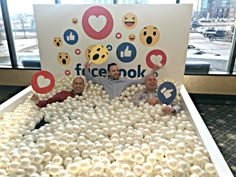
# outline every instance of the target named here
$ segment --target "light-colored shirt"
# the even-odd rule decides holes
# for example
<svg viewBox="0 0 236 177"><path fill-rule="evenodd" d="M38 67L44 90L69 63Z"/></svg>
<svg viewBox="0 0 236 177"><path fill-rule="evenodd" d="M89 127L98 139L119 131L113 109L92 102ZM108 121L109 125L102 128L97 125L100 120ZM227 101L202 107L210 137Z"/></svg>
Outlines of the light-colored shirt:
<svg viewBox="0 0 236 177"><path fill-rule="evenodd" d="M155 91L150 91L148 92L145 88L145 90L138 92L134 95L133 96L131 99L131 100L136 106L140 104L139 103L142 101L144 102L147 100L145 99L158 98L156 89ZM174 102L171 104L174 109L176 113L180 112L181 108L181 106L177 105L176 102Z"/></svg>
<svg viewBox="0 0 236 177"><path fill-rule="evenodd" d="M85 76L87 80L91 80L95 83L102 85L110 97L110 98L114 98L120 96L123 91L128 87L134 84L135 85L140 84L144 84L145 78L133 80L124 78L119 78L118 80L114 80L107 76L103 78L101 78L93 77L90 72L86 69L85 70Z"/></svg>

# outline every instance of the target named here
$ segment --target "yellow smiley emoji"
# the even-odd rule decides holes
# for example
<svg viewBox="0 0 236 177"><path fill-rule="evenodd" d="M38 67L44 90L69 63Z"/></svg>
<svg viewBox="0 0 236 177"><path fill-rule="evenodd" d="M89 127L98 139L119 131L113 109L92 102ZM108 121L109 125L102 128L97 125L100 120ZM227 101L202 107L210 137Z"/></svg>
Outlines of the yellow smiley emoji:
<svg viewBox="0 0 236 177"><path fill-rule="evenodd" d="M54 46L59 47L61 47L63 44L63 42L61 38L59 37L55 37L54 36L53 41Z"/></svg>
<svg viewBox="0 0 236 177"><path fill-rule="evenodd" d="M160 36L160 32L159 29L158 29L154 26L150 25L145 27L141 30L140 35L140 39L142 43L146 46L152 46L156 44L159 40Z"/></svg>
<svg viewBox="0 0 236 177"><path fill-rule="evenodd" d="M78 23L78 19L77 18L73 18L72 21L73 24L77 24Z"/></svg>
<svg viewBox="0 0 236 177"><path fill-rule="evenodd" d="M93 49L89 50L88 51L88 55L90 59L90 61L94 64L101 64L105 62L106 62L106 61L108 58L108 49L102 45L97 45L91 48Z"/></svg>
<svg viewBox="0 0 236 177"><path fill-rule="evenodd" d="M57 55L57 60L59 64L63 65L67 66L66 65L70 64L71 60L70 55L69 54L65 52L62 52Z"/></svg>
<svg viewBox="0 0 236 177"><path fill-rule="evenodd" d="M97 45L91 45L87 47L85 51L85 56L87 60L90 60L90 55L91 51L93 48L94 47Z"/></svg>
<svg viewBox="0 0 236 177"><path fill-rule="evenodd" d="M137 16L135 14L131 13L129 13L125 14L122 18L122 22L123 26L127 29L131 29L135 28L138 22L137 20Z"/></svg>
<svg viewBox="0 0 236 177"><path fill-rule="evenodd" d="M136 37L135 34L130 34L129 37L129 39L131 42L135 40Z"/></svg>

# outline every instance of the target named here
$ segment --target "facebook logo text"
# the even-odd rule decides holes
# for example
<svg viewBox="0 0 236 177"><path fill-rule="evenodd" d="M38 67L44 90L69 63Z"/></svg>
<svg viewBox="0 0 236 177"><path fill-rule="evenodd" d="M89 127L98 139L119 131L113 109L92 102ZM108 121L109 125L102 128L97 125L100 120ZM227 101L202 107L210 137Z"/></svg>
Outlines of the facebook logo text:
<svg viewBox="0 0 236 177"><path fill-rule="evenodd" d="M127 69L129 70L124 69L120 69L120 74L122 77L137 78L141 77L145 77L145 73L146 69L142 69L141 65L136 65L138 66L134 69ZM107 74L107 69L103 68L92 68L90 69L90 73L91 73L93 77L105 77ZM80 74L84 75L85 69L81 67L81 63L78 63L76 66L75 71L76 69L77 75L82 75Z"/></svg>

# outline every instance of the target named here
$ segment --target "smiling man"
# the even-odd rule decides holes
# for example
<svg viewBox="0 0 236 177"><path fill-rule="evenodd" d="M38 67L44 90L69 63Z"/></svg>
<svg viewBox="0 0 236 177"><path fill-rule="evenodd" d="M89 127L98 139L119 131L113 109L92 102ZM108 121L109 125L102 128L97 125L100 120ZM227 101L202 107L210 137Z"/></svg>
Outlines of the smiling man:
<svg viewBox="0 0 236 177"><path fill-rule="evenodd" d="M121 77L120 76L120 72L119 68L116 63L114 63L108 64L108 69L107 67L108 75L109 76L102 78L97 78L93 77L89 71L89 68L91 64L92 63L86 62L84 66L85 66L85 76L87 80L91 80L95 83L102 85L107 92L110 97L110 98L114 98L120 96L121 94L127 87L132 85L143 84L145 80L145 78L133 80ZM151 73L154 74L156 70L160 69L163 66L158 64L152 69Z"/></svg>
<svg viewBox="0 0 236 177"><path fill-rule="evenodd" d="M75 95L77 95L81 96L83 92L84 88L84 79L81 77L77 77L73 80L72 85L72 90L70 91L62 91L58 93L52 97L47 100L40 100L37 94L33 94L33 97L32 95L31 99L39 108L44 107L48 104L50 104L56 102L63 102L66 98L70 96L71 97L75 97Z"/></svg>
<svg viewBox="0 0 236 177"><path fill-rule="evenodd" d="M140 102L144 102L149 104L152 105L161 104L157 96L157 81L156 77L152 74L150 74L146 76L145 81L145 87L146 87L144 91L137 92L132 98L132 102L136 105L138 106ZM165 113L175 113L180 111L181 109L182 108L178 105L176 105L170 106L167 105L162 107L162 111Z"/></svg>

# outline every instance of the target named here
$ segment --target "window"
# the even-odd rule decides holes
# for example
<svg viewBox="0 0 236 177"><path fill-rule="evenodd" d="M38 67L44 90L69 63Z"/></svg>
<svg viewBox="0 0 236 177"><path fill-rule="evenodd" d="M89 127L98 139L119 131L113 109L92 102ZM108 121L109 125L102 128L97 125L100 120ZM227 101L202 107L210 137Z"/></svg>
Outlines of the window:
<svg viewBox="0 0 236 177"><path fill-rule="evenodd" d="M37 37L35 29L34 17L33 12L33 4L54 4L54 0L21 0L20 4L17 0L8 0L7 2L8 4L9 14L11 22L12 34L13 34L14 42L17 58L17 63L18 67L40 67L39 51L38 48Z"/></svg>
<svg viewBox="0 0 236 177"><path fill-rule="evenodd" d="M219 9L216 7L222 7L223 5L220 1L215 4L213 4L211 8L209 7L205 10L202 5L204 4L206 0L202 0L202 2L194 0L181 0L180 3L193 3L193 12L192 23L190 31L190 36L189 45L195 46L195 49L188 49L187 54L187 64L194 64L198 65L199 69L195 74L226 74L229 62L234 30L234 18L230 17L229 13L224 13L221 8ZM204 69L203 65L209 67L208 69ZM204 12L207 10L207 13Z"/></svg>
<svg viewBox="0 0 236 177"><path fill-rule="evenodd" d="M176 0L117 0L117 4L175 4L176 2Z"/></svg>
<svg viewBox="0 0 236 177"><path fill-rule="evenodd" d="M8 45L6 37L6 33L5 32L3 19L2 14L2 12L0 12L0 62L0 67L11 67L10 55L9 54ZM0 11L1 11L2 8L0 8ZM1 7L1 3L0 6Z"/></svg>
<svg viewBox="0 0 236 177"><path fill-rule="evenodd" d="M234 3L227 4L226 0L221 1L197 0L58 0L61 4L111 4L115 3L120 4L175 4L177 1L182 4L185 3L192 3L193 5L192 21L190 30L189 45L194 46L194 48L187 49L187 63L193 64L194 62L198 63L200 70L194 74L228 74L228 68L232 68L234 65L234 60L230 57L231 50L235 50L232 46L234 35L236 11L235 13L236 4ZM18 67L28 67L32 68L34 66L38 67L40 63L34 20L33 11L33 4L54 4L57 0L22 0L20 4L17 0L3 0L1 4L3 11L0 15L0 67L11 67L13 62L16 60ZM2 13L4 13L4 18L6 15L5 10L8 9L10 21L6 20L7 23L6 28L10 25L12 30L13 41L8 42L6 36L11 36L10 31L5 29ZM201 64L205 64L210 67L202 72L201 71ZM14 54L14 47L17 55L10 58L10 53ZM8 2L5 7L4 2ZM231 67L227 66L232 63Z"/></svg>
<svg viewBox="0 0 236 177"><path fill-rule="evenodd" d="M113 0L61 0L61 4L113 4Z"/></svg>

